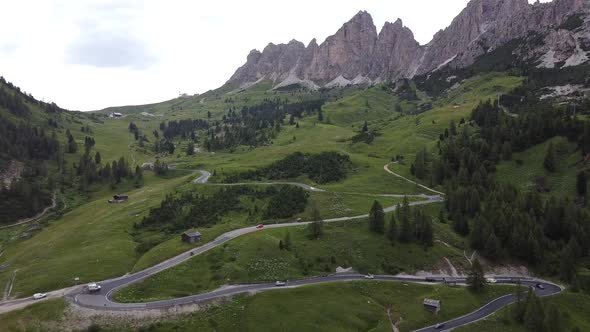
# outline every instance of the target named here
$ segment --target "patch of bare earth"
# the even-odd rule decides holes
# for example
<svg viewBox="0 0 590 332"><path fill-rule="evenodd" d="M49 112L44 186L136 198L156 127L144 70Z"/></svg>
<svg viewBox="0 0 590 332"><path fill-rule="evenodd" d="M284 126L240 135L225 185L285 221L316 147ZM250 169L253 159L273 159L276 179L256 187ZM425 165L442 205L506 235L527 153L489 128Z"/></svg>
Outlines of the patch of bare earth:
<svg viewBox="0 0 590 332"><path fill-rule="evenodd" d="M96 324L102 327L125 328L135 329L144 326L159 322L177 320L187 316L193 312L205 309L213 305L217 305L231 300L229 299L216 299L205 303L176 306L171 308L163 309L144 310L112 311L96 310L73 305L68 306L61 321L54 323L53 329L61 331L74 331L85 330L91 325Z"/></svg>

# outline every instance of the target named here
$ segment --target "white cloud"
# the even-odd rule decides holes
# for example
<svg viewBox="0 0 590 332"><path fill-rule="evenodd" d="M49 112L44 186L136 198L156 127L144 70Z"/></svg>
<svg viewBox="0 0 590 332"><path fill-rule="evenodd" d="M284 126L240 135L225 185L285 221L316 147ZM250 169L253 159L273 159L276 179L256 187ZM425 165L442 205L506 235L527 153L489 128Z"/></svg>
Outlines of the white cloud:
<svg viewBox="0 0 590 332"><path fill-rule="evenodd" d="M139 104L161 101L175 97L180 92L194 93L216 88L223 84L243 62L252 48L263 49L269 42L280 43L296 38L306 44L314 37L320 42L333 33L361 9L370 12L379 30L385 21L394 21L399 17L413 31L419 43L427 43L435 32L447 26L466 5L469 0L363 0L301 0L297 1L255 0L248 1L136 0L21 0L5 2L0 13L0 74L40 98L53 101L69 109L92 110L116 105Z"/></svg>

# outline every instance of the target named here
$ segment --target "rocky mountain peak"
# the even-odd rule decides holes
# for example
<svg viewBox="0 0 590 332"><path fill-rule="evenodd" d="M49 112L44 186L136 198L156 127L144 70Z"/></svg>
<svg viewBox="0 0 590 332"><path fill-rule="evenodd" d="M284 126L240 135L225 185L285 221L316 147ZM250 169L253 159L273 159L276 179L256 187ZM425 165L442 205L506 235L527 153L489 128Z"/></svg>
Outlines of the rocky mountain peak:
<svg viewBox="0 0 590 332"><path fill-rule="evenodd" d="M510 40L527 36L531 33L539 33L552 36L545 39L543 52L560 55L547 63L570 58L575 53L576 59L566 63L578 63L587 59L584 49L585 41L579 42L580 37L571 32L560 31L557 35L554 30L571 15L582 11L590 13L590 0L557 0L547 3L529 4L527 0L471 0L447 28L440 30L427 45L422 46L416 41L412 32L399 18L394 23L386 22L378 33L370 13L361 10L319 45L314 38L307 46L293 39L287 44L270 44L261 52L253 51L248 55L247 62L235 72L228 82L236 84L252 83L260 79L272 80L277 88L297 83L309 87L373 83L386 80L412 77L418 74L429 73L445 66L463 67L472 64L476 58L504 44ZM569 39L568 48L564 53L552 48L560 48L558 41L561 37Z"/></svg>

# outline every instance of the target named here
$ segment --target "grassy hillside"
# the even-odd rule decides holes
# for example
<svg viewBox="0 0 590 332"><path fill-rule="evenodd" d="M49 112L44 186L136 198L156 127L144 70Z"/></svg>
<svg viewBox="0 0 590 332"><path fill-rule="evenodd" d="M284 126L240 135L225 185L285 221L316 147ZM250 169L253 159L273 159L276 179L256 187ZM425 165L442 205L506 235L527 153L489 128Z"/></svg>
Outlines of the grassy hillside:
<svg viewBox="0 0 590 332"><path fill-rule="evenodd" d="M306 226L284 229L269 229L246 235L189 261L165 271L120 291L115 294L117 300L125 302L140 302L168 298L185 296L216 288L225 284L297 279L310 276L334 273L337 267L352 267L357 271L381 274L413 273L419 270L427 270L448 269L443 257L450 259L457 269L467 269L467 263L460 250L438 243L432 248L426 250L417 244L404 244L396 242L393 246L386 237L369 231L366 220L355 220L346 222L330 223L325 226L325 234L319 239L309 240L309 232ZM291 250L279 250L279 240L284 242L288 233L294 246Z"/></svg>
<svg viewBox="0 0 590 332"><path fill-rule="evenodd" d="M378 87L321 92L327 99L324 123L319 123L316 115L298 119L299 127L286 125L271 145L253 148L242 146L232 151L204 152L189 156L184 153L187 139L174 139L176 153L161 156L162 160L176 164L183 169L206 169L218 173L211 181L220 180L224 175L265 166L293 152L315 153L323 151L336 151L349 155L353 163L353 168L345 180L320 187L341 193L337 194L318 193L311 196L323 208L322 215L326 217L366 213L374 197L369 194L414 194L425 193L423 189L385 172L383 168L395 154L404 154L409 161L422 146L433 150L437 137L453 118L456 122L468 116L472 106L483 100L494 97L497 92L507 91L521 83L521 78L494 73L466 81L445 99L435 102L432 110L416 115L400 115L390 111L397 97ZM10 268L0 272L0 284L5 285L18 268L14 295L24 295L70 285L73 277L79 277L84 281L116 276L152 265L186 249L175 235L141 256L134 250L137 244L129 233L130 227L144 216L149 208L157 206L166 193L187 182L188 178L167 179L154 176L147 171L144 188L136 189L124 186L113 189L106 186L98 187L82 196L70 192L66 214L29 240L18 240L19 233L14 231L0 231L3 254L0 258L0 264L10 263ZM317 93L311 94L301 91L281 92L269 91L267 85L260 84L244 92L224 94L214 91L198 97L181 98L160 104L133 108L121 119L104 118L104 112L86 116L75 113L61 113L56 132L59 138L65 140L65 130L69 129L80 144L86 135L81 130L81 126L89 126L97 144L93 151L100 151L104 161L112 160L124 155L133 165L148 161L154 161L156 157L151 145L155 139L152 133L164 121L192 118L207 119L209 111L213 120L221 118L228 108L256 104L267 98L278 97L293 101L319 97ZM205 237L246 225L243 216L234 214L217 227L204 233ZM371 129L380 133L371 144L351 142L351 138L356 135L365 118ZM104 203L107 198L120 191L131 193L132 203L114 207ZM150 140L142 149L127 128L132 120ZM397 172L408 175L408 164L394 166ZM79 155L66 155L67 165L78 161ZM395 199L379 198L384 205L396 203ZM304 177L296 180L316 184ZM368 100L370 111L364 112ZM154 116L140 114L146 111ZM300 216L306 218L307 212Z"/></svg>
<svg viewBox="0 0 590 332"><path fill-rule="evenodd" d="M538 190L541 182L549 195L565 196L574 198L576 194L576 175L579 171L588 168L581 163L582 157L577 147L576 143L568 141L565 137L556 137L541 144L537 145L522 152L513 154L512 160L506 161L502 161L497 167L498 179L514 185L524 190ZM542 164L549 144L553 144L556 152L556 158L557 164L556 171L552 173L547 171Z"/></svg>

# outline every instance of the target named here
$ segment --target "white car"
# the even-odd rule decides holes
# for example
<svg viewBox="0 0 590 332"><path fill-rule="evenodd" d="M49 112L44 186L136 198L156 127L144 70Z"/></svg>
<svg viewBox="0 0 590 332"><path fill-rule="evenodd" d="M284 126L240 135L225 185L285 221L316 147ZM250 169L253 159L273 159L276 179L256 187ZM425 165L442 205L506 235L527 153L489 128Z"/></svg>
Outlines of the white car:
<svg viewBox="0 0 590 332"><path fill-rule="evenodd" d="M486 282L489 283L493 283L491 284L496 283L497 283L497 280L494 278L486 278Z"/></svg>
<svg viewBox="0 0 590 332"><path fill-rule="evenodd" d="M281 286L285 286L286 284L286 282L280 281L276 281L275 284L275 286L279 287Z"/></svg>
<svg viewBox="0 0 590 332"><path fill-rule="evenodd" d="M368 274L363 277L366 279L374 279L374 276L372 274Z"/></svg>
<svg viewBox="0 0 590 332"><path fill-rule="evenodd" d="M45 298L48 295L44 293L35 293L33 296L34 299L37 300Z"/></svg>
<svg viewBox="0 0 590 332"><path fill-rule="evenodd" d="M95 283L91 283L87 285L89 292L95 292L100 291L101 287L99 284Z"/></svg>

